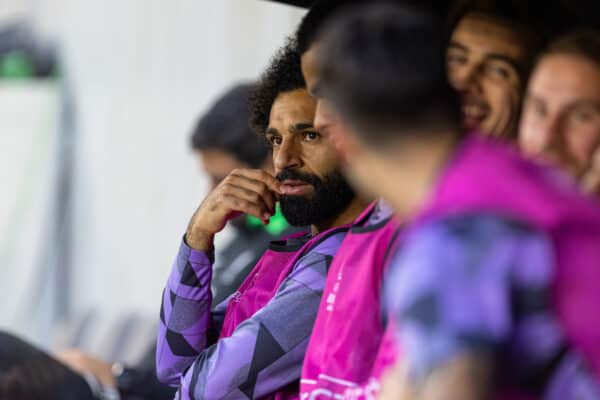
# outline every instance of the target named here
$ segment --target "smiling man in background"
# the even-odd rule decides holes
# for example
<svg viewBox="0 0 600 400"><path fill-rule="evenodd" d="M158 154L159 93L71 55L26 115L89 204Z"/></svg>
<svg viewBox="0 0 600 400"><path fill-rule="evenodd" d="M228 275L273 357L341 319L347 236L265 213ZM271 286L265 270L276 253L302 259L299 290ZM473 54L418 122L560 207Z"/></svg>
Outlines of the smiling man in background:
<svg viewBox="0 0 600 400"><path fill-rule="evenodd" d="M595 195L600 195L600 32L592 30L582 30L567 35L556 40L545 50L532 75L525 99L519 138L520 147L525 154L547 163L559 166L570 173L583 187L586 191Z"/></svg>

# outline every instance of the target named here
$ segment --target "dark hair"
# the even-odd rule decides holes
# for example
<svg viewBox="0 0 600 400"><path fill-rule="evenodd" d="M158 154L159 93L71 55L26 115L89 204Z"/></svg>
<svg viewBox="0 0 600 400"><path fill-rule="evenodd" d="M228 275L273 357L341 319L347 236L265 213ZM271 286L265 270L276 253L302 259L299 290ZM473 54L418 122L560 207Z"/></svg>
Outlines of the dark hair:
<svg viewBox="0 0 600 400"><path fill-rule="evenodd" d="M523 34L523 43L528 47L532 61L548 42L558 35L571 30L581 22L580 18L561 0L457 0L450 10L447 25L449 35L454 30L462 18L469 14L477 14L487 16L501 21Z"/></svg>
<svg viewBox="0 0 600 400"><path fill-rule="evenodd" d="M298 44L298 48L301 55L308 51L320 31L324 25L331 17L349 4L355 4L360 2L360 0L320 0L315 2L301 21L296 33Z"/></svg>
<svg viewBox="0 0 600 400"><path fill-rule="evenodd" d="M88 385L82 377L48 355L12 335L0 332L0 399L21 400L93 400L94 397Z"/></svg>
<svg viewBox="0 0 600 400"><path fill-rule="evenodd" d="M434 15L415 8L401 7L389 4L372 6L353 8L336 18L323 36L320 58L320 84L317 90L322 95L332 101L335 107L352 122L371 144L381 144L397 132L423 133L424 128L441 127L459 129L461 117L458 95L447 82L444 65L446 43L442 26Z"/></svg>
<svg viewBox="0 0 600 400"><path fill-rule="evenodd" d="M319 33L333 17L347 8L355 6L371 4L377 1L382 2L391 2L392 0L317 0L311 7L307 14L303 18L296 32L297 41L300 54L307 52L319 35ZM426 8L440 16L446 15L448 7L452 0L395 0L398 4L404 4L413 3L424 9Z"/></svg>
<svg viewBox="0 0 600 400"><path fill-rule="evenodd" d="M306 84L301 71L300 58L296 42L293 38L289 38L287 42L276 54L271 61L267 69L263 74L255 90L251 93L249 102L250 112L250 124L253 129L258 135L263 136L269 125L270 114L272 106L279 94L299 89L305 88Z"/></svg>
<svg viewBox="0 0 600 400"><path fill-rule="evenodd" d="M600 31L592 29L581 29L562 36L550 43L546 50L543 52L542 56L550 54L570 54L579 56L597 64L600 68Z"/></svg>
<svg viewBox="0 0 600 400"><path fill-rule="evenodd" d="M269 149L262 140L254 135L249 125L248 99L255 85L246 83L235 86L222 95L198 121L191 136L191 145L194 150L205 150L216 149L221 150L233 156L238 160L254 168L262 166L269 153Z"/></svg>

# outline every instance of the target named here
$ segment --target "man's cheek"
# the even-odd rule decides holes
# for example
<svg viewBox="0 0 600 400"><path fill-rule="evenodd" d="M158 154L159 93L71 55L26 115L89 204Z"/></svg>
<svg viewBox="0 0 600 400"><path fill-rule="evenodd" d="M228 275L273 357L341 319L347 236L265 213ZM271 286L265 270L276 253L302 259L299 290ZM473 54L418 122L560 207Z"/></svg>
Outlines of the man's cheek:
<svg viewBox="0 0 600 400"><path fill-rule="evenodd" d="M327 138L334 148L341 161L344 162L348 159L348 153L347 148L343 134L340 130L334 128L329 130L327 134Z"/></svg>

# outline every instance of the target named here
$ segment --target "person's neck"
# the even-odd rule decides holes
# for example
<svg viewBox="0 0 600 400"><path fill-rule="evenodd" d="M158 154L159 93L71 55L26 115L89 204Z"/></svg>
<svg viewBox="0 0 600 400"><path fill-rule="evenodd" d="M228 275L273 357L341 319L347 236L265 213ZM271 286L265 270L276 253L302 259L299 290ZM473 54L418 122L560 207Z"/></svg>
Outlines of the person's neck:
<svg viewBox="0 0 600 400"><path fill-rule="evenodd" d="M387 189L384 197L388 204L394 208L399 215L406 217L412 216L426 201L435 185L439 175L453 153L457 144L457 135L450 132L448 134L416 141L398 146L398 150L394 155L395 163L390 162L384 178L387 182Z"/></svg>
<svg viewBox="0 0 600 400"><path fill-rule="evenodd" d="M349 224L353 222L365 209L374 199L366 199L357 195L343 211L334 217L321 223L311 225L311 231L313 235L316 235L334 227Z"/></svg>

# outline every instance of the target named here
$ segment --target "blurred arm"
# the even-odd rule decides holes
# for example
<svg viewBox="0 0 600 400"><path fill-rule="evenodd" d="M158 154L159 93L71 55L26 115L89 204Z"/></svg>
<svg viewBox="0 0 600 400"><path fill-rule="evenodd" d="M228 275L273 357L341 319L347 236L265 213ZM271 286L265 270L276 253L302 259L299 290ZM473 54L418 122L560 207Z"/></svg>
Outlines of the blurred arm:
<svg viewBox="0 0 600 400"><path fill-rule="evenodd" d="M493 376L496 363L494 356L501 345L506 345L523 321L530 323L548 314L550 307L548 289L552 280L554 257L551 244L544 235L498 218L472 218L460 221L432 224L414 235L392 261L386 289L386 305L396 322L398 339L405 351L408 368L408 384L417 399L489 399L493 386ZM541 366L544 360L529 360L533 368L538 361Z"/></svg>

